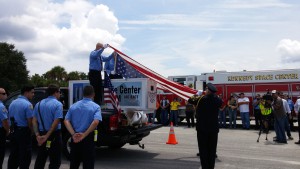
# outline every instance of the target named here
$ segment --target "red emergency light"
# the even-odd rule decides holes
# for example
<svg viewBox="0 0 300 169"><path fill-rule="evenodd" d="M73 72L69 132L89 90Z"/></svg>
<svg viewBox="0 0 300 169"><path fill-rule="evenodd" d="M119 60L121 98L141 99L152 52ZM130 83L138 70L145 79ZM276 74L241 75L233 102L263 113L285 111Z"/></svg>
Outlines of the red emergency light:
<svg viewBox="0 0 300 169"><path fill-rule="evenodd" d="M214 81L214 76L209 76L208 79L210 81Z"/></svg>

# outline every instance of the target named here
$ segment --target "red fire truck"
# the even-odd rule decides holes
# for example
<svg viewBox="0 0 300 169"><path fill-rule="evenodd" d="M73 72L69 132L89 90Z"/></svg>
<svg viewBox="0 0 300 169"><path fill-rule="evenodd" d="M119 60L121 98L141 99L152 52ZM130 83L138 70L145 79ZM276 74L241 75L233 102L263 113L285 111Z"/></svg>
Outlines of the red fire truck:
<svg viewBox="0 0 300 169"><path fill-rule="evenodd" d="M294 103L299 95L300 97L300 69L286 69L282 70L276 70L254 71L228 72L224 71L218 71L210 73L204 73L200 75L190 76L192 75L186 76L185 82L183 76L171 76L167 78L175 81L180 78L182 84L187 85L192 84L195 89L203 89L208 82L212 83L216 86L218 90L218 94L223 94L225 100L227 101L231 95L238 96L238 94L242 92L246 94L244 95L249 98L250 102L250 113L253 117L252 102L255 95L258 94L262 95L266 94L268 90L274 90L281 91L285 94L288 94L291 98Z"/></svg>

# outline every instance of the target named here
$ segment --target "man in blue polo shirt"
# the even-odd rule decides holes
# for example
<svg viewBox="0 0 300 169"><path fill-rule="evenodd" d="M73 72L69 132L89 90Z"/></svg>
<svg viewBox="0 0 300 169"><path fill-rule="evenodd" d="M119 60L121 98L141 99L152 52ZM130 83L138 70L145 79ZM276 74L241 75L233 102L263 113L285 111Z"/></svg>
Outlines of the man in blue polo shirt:
<svg viewBox="0 0 300 169"><path fill-rule="evenodd" d="M11 150L8 161L8 169L17 169L19 166L21 169L25 169L29 168L31 161L32 145L31 134L32 128L33 106L29 101L33 98L34 94L34 86L24 86L21 90L21 95L9 105L9 117L11 121L11 125L13 125L14 131L11 138Z"/></svg>
<svg viewBox="0 0 300 169"><path fill-rule="evenodd" d="M9 131L9 126L7 112L8 114L7 110L2 101L6 99L7 98L7 94L4 88L0 88L0 122L0 168L2 169L2 166L5 154L5 150L6 136L8 135Z"/></svg>
<svg viewBox="0 0 300 169"><path fill-rule="evenodd" d="M108 46L110 45L106 44L97 43L96 46L95 50L94 50L90 53L89 62L89 71L88 75L90 83L94 88L95 92L95 95L94 102L100 105L103 100L102 95L103 92L102 81L101 71L103 70L103 62L107 62L111 60L113 58L114 54L112 53L110 56L106 57L105 57L101 55L103 52L105 48L110 47Z"/></svg>
<svg viewBox="0 0 300 169"><path fill-rule="evenodd" d="M92 99L94 98L95 94L94 90L92 86L85 86L83 90L83 94L84 98L71 106L65 117L64 123L67 129L72 136L71 149L70 169L78 169L82 161L83 165L83 169L94 169L95 154L94 131L98 125L99 121L102 121L101 110L100 106L98 104L94 103Z"/></svg>
<svg viewBox="0 0 300 169"><path fill-rule="evenodd" d="M50 160L49 169L58 169L61 164L61 120L63 117L63 107L62 103L58 100L60 97L60 90L58 86L52 84L48 86L47 91L48 97L44 99L35 105L33 119L33 129L35 133L37 142L39 147L38 148L37 158L36 159L34 168L39 169L44 168L48 155Z"/></svg>

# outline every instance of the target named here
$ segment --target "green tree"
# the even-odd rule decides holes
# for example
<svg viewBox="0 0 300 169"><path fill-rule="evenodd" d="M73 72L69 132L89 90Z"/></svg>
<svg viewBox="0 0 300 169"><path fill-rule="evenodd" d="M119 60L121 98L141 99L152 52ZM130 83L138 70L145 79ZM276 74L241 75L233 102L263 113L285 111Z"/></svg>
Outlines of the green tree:
<svg viewBox="0 0 300 169"><path fill-rule="evenodd" d="M6 90L10 91L14 91L19 89L23 85L28 83L28 72L26 64L26 60L24 55L23 52L16 50L14 45L13 44L9 44L5 42L0 42L0 86L4 87Z"/></svg>
<svg viewBox="0 0 300 169"><path fill-rule="evenodd" d="M54 67L49 71L42 75L44 76L44 77L47 81L47 85L51 83L56 83L60 85L61 86L66 86L68 85L67 78L67 73L63 67L59 66L56 66Z"/></svg>
<svg viewBox="0 0 300 169"><path fill-rule="evenodd" d="M34 86L39 87L48 86L47 83L47 81L43 78L45 77L38 75L40 74L34 74L36 75L32 75L30 78L31 85L32 83Z"/></svg>
<svg viewBox="0 0 300 169"><path fill-rule="evenodd" d="M68 76L67 80L86 80L87 79L87 75L83 72L73 71L69 73L68 72Z"/></svg>

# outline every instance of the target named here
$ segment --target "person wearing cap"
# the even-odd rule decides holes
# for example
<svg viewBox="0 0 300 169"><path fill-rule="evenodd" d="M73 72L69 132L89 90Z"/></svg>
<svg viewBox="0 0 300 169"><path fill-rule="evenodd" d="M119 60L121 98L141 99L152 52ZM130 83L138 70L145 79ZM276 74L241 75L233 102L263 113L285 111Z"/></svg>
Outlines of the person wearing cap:
<svg viewBox="0 0 300 169"><path fill-rule="evenodd" d="M218 115L219 109L222 105L222 101L216 94L217 90L215 86L211 83L207 83L205 90L206 94L202 97L197 97L193 96L187 101L195 106L196 112L196 120L197 118L196 126L198 143L200 155L201 165L203 169L210 168L214 168L215 164L216 150L218 139L219 128L218 121Z"/></svg>
<svg viewBox="0 0 300 169"><path fill-rule="evenodd" d="M298 117L298 129L299 139L296 143L295 141L295 144L300 144L300 96L298 96L298 98L294 105L294 110L296 114Z"/></svg>
<svg viewBox="0 0 300 169"><path fill-rule="evenodd" d="M0 120L0 168L2 168L3 161L5 156L5 151L6 137L9 133L9 127L8 116L8 112L2 101L3 101L7 98L7 94L5 90L5 89L0 87Z"/></svg>
<svg viewBox="0 0 300 169"><path fill-rule="evenodd" d="M287 143L287 141L285 133L285 129L286 113L284 108L282 99L279 96L279 92L278 94L276 90L272 90L271 95L272 93L273 102L272 104L274 116L274 129L276 133L276 140L274 140L275 142L282 143Z"/></svg>
<svg viewBox="0 0 300 169"><path fill-rule="evenodd" d="M249 104L250 102L248 97L245 97L244 93L240 93L240 99L239 97L238 102L240 113L240 115L242 120L242 124L243 128L248 130L250 129L250 125L249 108Z"/></svg>
<svg viewBox="0 0 300 169"><path fill-rule="evenodd" d="M106 44L97 43L96 46L95 50L94 50L90 53L89 60L89 70L88 77L91 85L94 87L95 91L95 97L94 102L100 105L103 100L102 95L103 94L102 79L101 72L103 68L103 62L107 62L111 60L113 58L114 54L114 53L107 57L102 56L102 54L105 48L110 47L108 46L110 45Z"/></svg>

